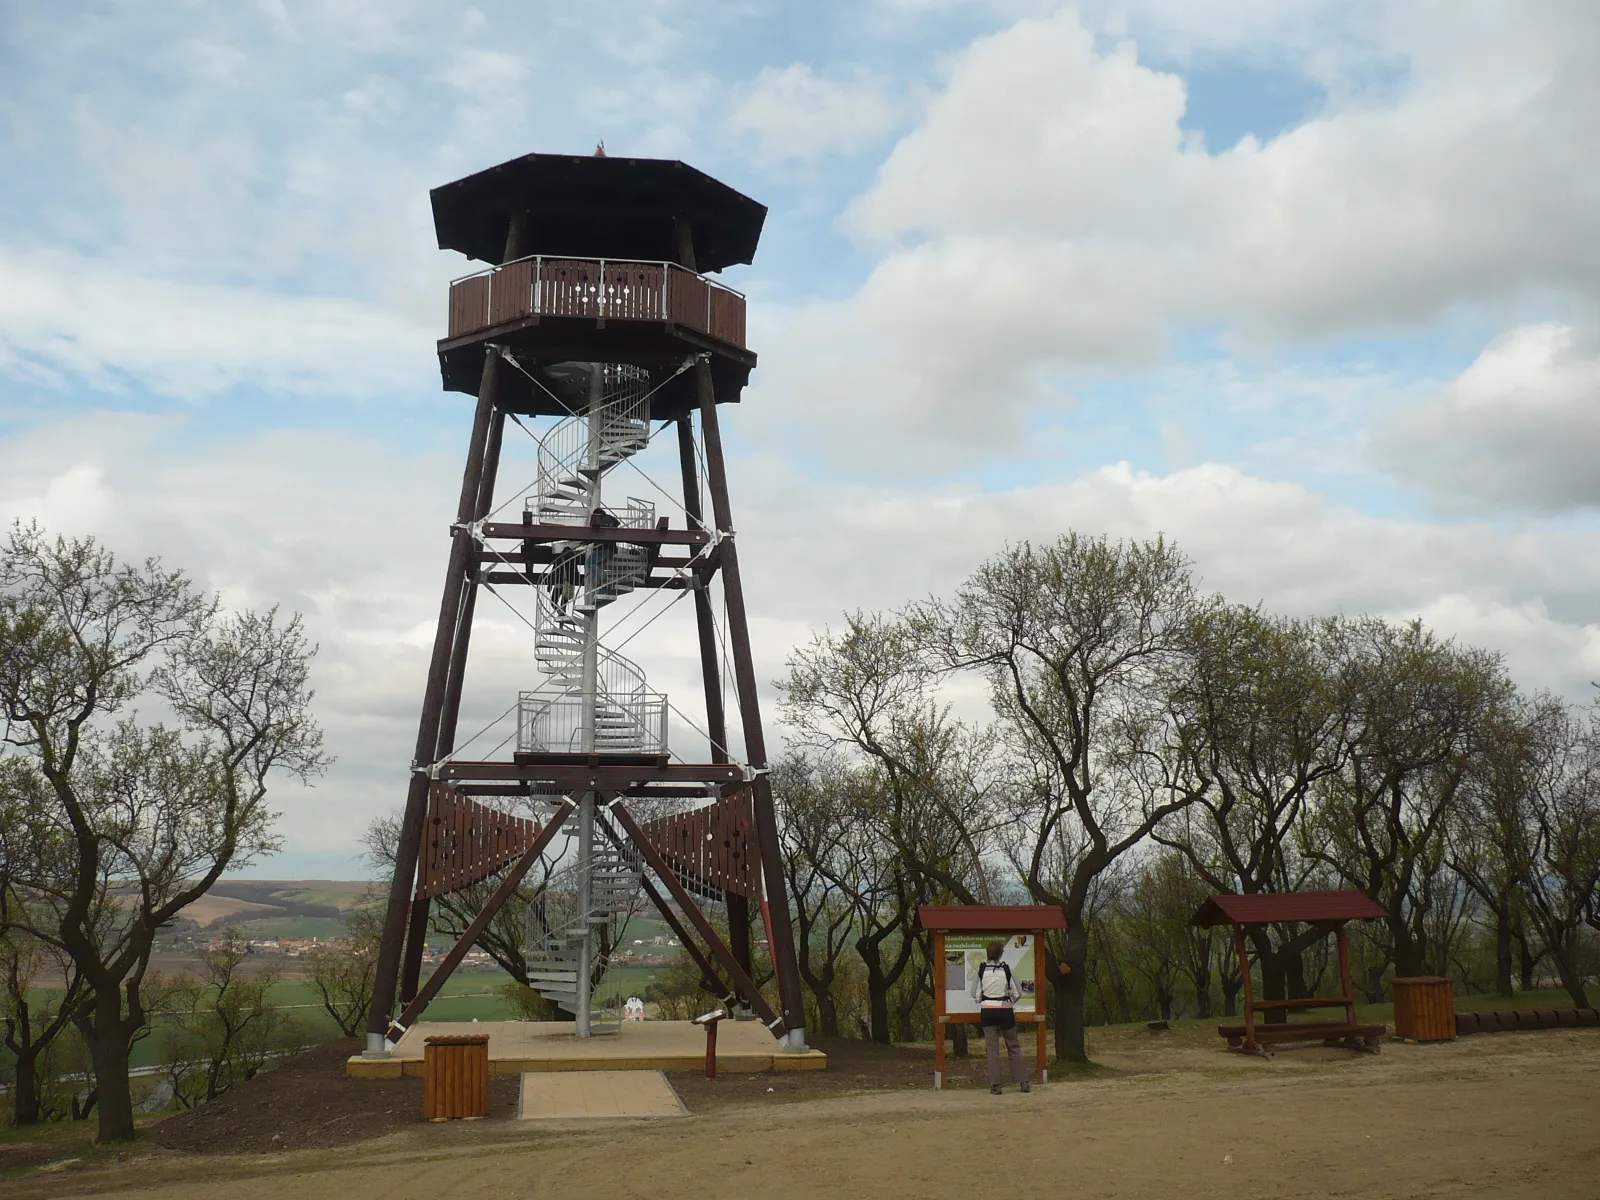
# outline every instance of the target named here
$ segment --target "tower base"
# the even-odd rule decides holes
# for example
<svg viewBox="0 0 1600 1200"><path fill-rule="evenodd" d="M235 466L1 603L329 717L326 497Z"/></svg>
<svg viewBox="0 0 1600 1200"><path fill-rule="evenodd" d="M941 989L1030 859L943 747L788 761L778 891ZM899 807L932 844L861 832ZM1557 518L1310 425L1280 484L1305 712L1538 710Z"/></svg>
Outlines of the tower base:
<svg viewBox="0 0 1600 1200"><path fill-rule="evenodd" d="M420 1022L408 1030L384 1060L353 1055L346 1064L348 1078L384 1079L423 1075L423 1044L429 1036L459 1034L465 1030L489 1036L489 1073L497 1075L552 1071L622 1070L699 1070L705 1066L705 1031L688 1021L625 1022L621 1031L582 1039L572 1037L572 1022ZM758 1021L727 1021L718 1030L717 1070L732 1072L825 1070L828 1056L816 1049L790 1050Z"/></svg>

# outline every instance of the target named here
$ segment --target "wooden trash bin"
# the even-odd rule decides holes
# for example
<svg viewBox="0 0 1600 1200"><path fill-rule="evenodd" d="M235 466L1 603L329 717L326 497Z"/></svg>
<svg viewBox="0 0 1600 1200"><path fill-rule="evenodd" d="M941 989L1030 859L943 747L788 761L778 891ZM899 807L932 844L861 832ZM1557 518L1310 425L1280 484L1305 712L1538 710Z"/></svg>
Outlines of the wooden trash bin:
<svg viewBox="0 0 1600 1200"><path fill-rule="evenodd" d="M1394 1025L1397 1036L1419 1042L1454 1040L1457 1034L1453 997L1453 980L1446 977L1422 977L1396 978L1392 981L1394 1001Z"/></svg>
<svg viewBox="0 0 1600 1200"><path fill-rule="evenodd" d="M436 1036L427 1038L424 1047L424 1118L434 1122L458 1119L482 1119L487 1116L488 1098L488 1035Z"/></svg>

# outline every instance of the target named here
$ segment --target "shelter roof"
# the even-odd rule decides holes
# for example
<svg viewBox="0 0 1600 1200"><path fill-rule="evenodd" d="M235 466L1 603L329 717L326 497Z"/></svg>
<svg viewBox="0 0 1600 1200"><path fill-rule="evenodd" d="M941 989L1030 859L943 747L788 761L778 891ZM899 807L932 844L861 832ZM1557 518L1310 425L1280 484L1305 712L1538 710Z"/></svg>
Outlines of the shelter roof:
<svg viewBox="0 0 1600 1200"><path fill-rule="evenodd" d="M925 930L1012 933L1066 928L1066 921L1059 907L1052 905L925 905L918 908L918 920Z"/></svg>
<svg viewBox="0 0 1600 1200"><path fill-rule="evenodd" d="M1389 915L1384 908L1360 892L1349 890L1323 890L1282 893L1265 893L1249 895L1218 895L1207 900L1194 915L1190 924L1197 926L1211 926L1225 924L1261 924L1279 922L1341 922L1353 919L1383 918Z"/></svg>
<svg viewBox="0 0 1600 1200"><path fill-rule="evenodd" d="M691 229L698 273L712 272L752 261L767 211L766 206L681 161L530 153L432 189L430 195L439 246L494 265L502 261L512 212L528 212L527 254L678 262L675 217L686 221Z"/></svg>

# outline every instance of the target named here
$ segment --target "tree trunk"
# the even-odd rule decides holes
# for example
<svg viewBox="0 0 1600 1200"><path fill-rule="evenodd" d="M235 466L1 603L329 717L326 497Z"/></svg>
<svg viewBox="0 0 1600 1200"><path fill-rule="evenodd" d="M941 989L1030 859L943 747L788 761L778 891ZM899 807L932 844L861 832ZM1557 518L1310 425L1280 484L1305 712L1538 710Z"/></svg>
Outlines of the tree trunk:
<svg viewBox="0 0 1600 1200"><path fill-rule="evenodd" d="M1535 990L1534 972L1537 965L1537 958L1532 954L1526 934L1514 929L1514 935L1518 944L1520 954L1519 969L1521 990L1526 992Z"/></svg>
<svg viewBox="0 0 1600 1200"><path fill-rule="evenodd" d="M1258 958L1262 979L1262 1000L1281 1000L1287 998L1285 967L1285 956L1275 951L1262 951L1258 943ZM1264 1021L1268 1024L1281 1024L1287 1022L1287 1012L1282 1009L1271 1009L1266 1012Z"/></svg>
<svg viewBox="0 0 1600 1200"><path fill-rule="evenodd" d="M1364 990L1368 1004L1378 1004L1384 1001L1384 990L1382 978L1386 968L1385 964L1380 963L1369 967L1367 979Z"/></svg>
<svg viewBox="0 0 1600 1200"><path fill-rule="evenodd" d="M1410 928L1404 921L1393 919L1388 922L1391 933L1393 962L1396 976L1402 978L1422 975L1427 973L1424 953L1414 937Z"/></svg>
<svg viewBox="0 0 1600 1200"><path fill-rule="evenodd" d="M1242 986L1242 978L1225 976L1221 982L1225 1017L1233 1017L1237 1015L1237 999Z"/></svg>
<svg viewBox="0 0 1600 1200"><path fill-rule="evenodd" d="M38 1050L30 1049L22 1052L13 1051L14 1060L14 1080L11 1087L13 1104L13 1124L17 1126L29 1126L39 1124L43 1118L37 1075Z"/></svg>
<svg viewBox="0 0 1600 1200"><path fill-rule="evenodd" d="M825 987L814 991L819 1025L819 1033L826 1037L839 1037L837 1004L830 988Z"/></svg>
<svg viewBox="0 0 1600 1200"><path fill-rule="evenodd" d="M1158 1002L1160 1017L1163 1021L1171 1021L1173 1013L1173 996L1170 989L1163 987L1157 990Z"/></svg>
<svg viewBox="0 0 1600 1200"><path fill-rule="evenodd" d="M1504 998L1514 996L1512 977L1513 964L1512 943L1512 925L1509 909L1509 897L1502 896L1495 910L1496 922L1496 993Z"/></svg>
<svg viewBox="0 0 1600 1200"><path fill-rule="evenodd" d="M1088 937L1081 920L1068 917L1069 924L1064 937L1064 963L1067 975L1055 989L1056 1003L1056 1058L1061 1061L1087 1063L1085 1027L1086 966L1088 947Z"/></svg>
<svg viewBox="0 0 1600 1200"><path fill-rule="evenodd" d="M889 1001L888 996L889 986L882 967L880 947L871 941L857 942L857 949L866 967L869 1010L870 1036L873 1042L886 1045L890 1043Z"/></svg>
<svg viewBox="0 0 1600 1200"><path fill-rule="evenodd" d="M1583 972L1576 962L1576 931L1572 931L1560 942L1552 940L1550 944L1550 955L1555 964L1559 980L1577 1008L1586 1009L1590 1007L1586 991Z"/></svg>
<svg viewBox="0 0 1600 1200"><path fill-rule="evenodd" d="M969 1038L967 1028L964 1023L956 1023L945 1026L950 1032L950 1036L956 1058L965 1059L969 1057Z"/></svg>
<svg viewBox="0 0 1600 1200"><path fill-rule="evenodd" d="M97 1141L103 1143L135 1140L135 1131L129 1072L129 1058L135 1026L123 1016L121 987L110 987L96 993L90 1016L78 1024L87 1044L95 1076L98 1102L98 1120Z"/></svg>

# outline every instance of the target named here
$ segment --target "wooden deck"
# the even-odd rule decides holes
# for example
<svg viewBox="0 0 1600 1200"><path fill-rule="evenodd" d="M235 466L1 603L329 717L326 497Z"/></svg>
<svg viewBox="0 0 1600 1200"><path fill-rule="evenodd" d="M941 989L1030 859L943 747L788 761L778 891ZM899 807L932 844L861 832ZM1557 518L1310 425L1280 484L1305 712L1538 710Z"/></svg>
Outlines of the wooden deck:
<svg viewBox="0 0 1600 1200"><path fill-rule="evenodd" d="M686 1021L624 1022L622 1030L581 1040L574 1036L571 1022L500 1022L420 1022L405 1033L387 1059L349 1058L346 1073L351 1078L392 1078L423 1075L423 1046L428 1037L469 1033L489 1035L489 1074L496 1075L557 1071L698 1070L705 1066L705 1031ZM718 1072L800 1071L826 1069L827 1056L817 1049L798 1053L785 1050L759 1021L725 1021L717 1039Z"/></svg>

